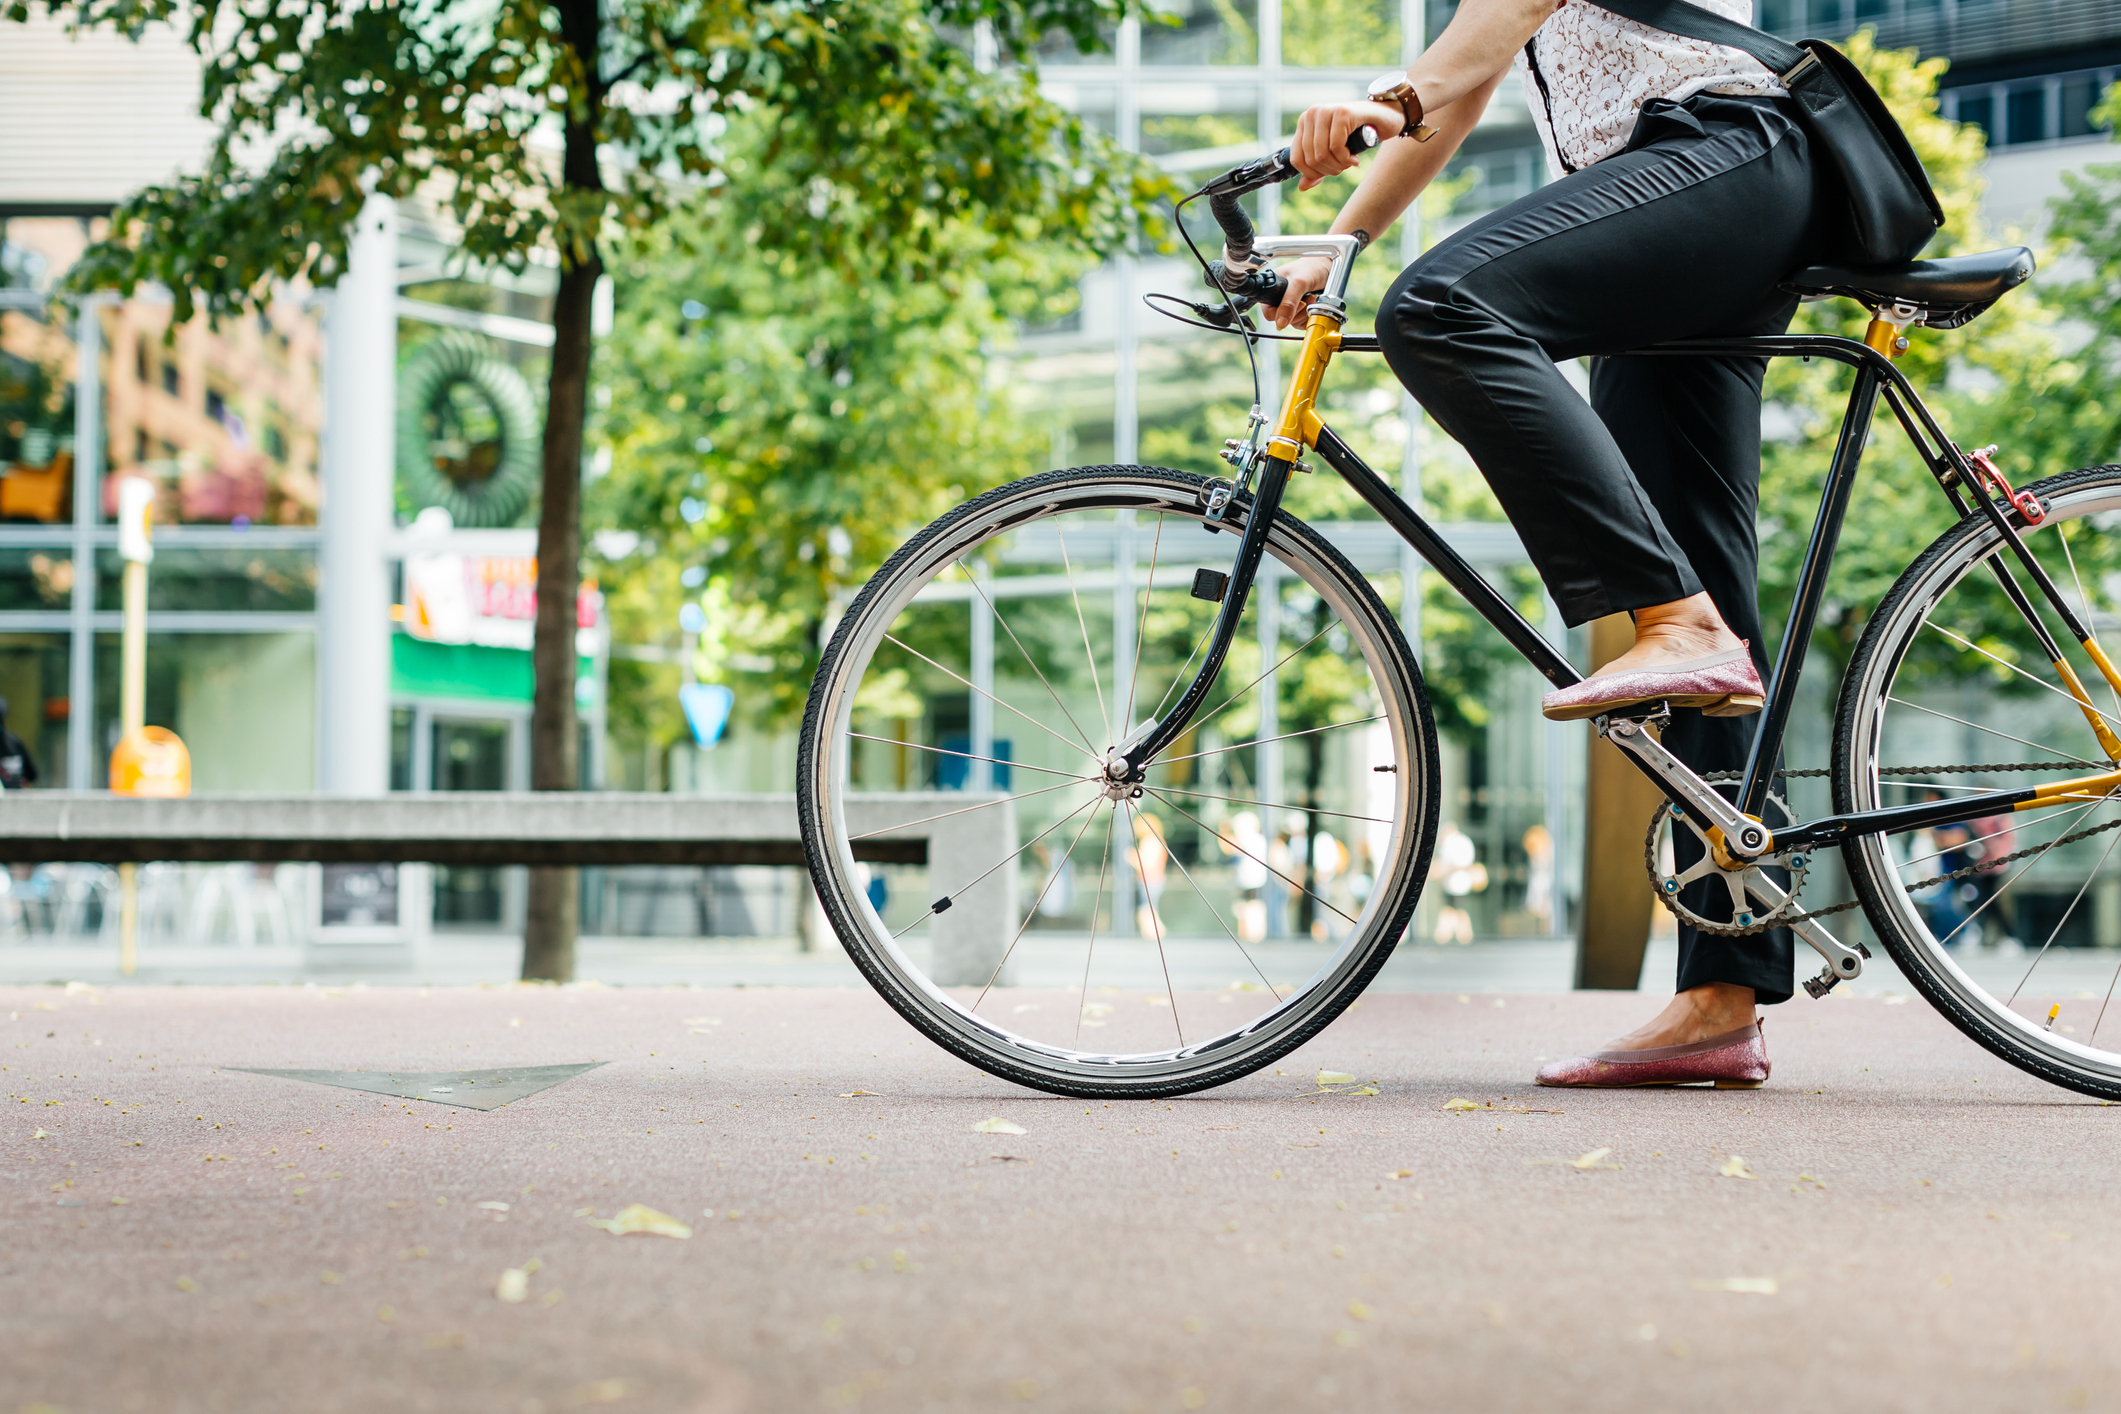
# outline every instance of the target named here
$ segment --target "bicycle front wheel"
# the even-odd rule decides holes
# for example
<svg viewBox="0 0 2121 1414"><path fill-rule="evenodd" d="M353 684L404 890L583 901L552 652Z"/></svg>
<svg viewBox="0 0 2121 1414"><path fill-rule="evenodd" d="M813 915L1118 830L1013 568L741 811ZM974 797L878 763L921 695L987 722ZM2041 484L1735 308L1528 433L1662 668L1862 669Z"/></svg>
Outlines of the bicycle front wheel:
<svg viewBox="0 0 2121 1414"><path fill-rule="evenodd" d="M2121 969L2121 797L2105 795L1898 836L1868 836L1843 847L1849 874L1873 928L1910 982L1966 1035L2022 1070L2084 1093L2121 1099L2121 1008L2112 1007ZM1836 808L1846 812L2078 778L2109 769L2095 727L2049 662L2048 652L1995 569L2005 570L2080 671L2101 725L2121 732L2121 696L2101 681L1996 530L1975 515L1938 538L1892 587L1868 625L1844 682L1833 747ZM2060 475L2027 488L2050 507L2042 521L2021 531L2028 548L2112 656L2121 560L2121 465Z"/></svg>
<svg viewBox="0 0 2121 1414"><path fill-rule="evenodd" d="M1100 764L1130 726L1165 713L1191 679L1219 609L1216 576L1228 567L1251 506L1239 500L1219 533L1204 518L1205 479L1155 467L1092 467L1042 474L981 495L918 534L865 587L833 633L809 698L799 750L798 805L811 875L824 910L853 960L895 1009L935 1042L994 1075L1051 1092L1108 1098L1168 1096L1219 1084L1268 1064L1308 1040L1352 1002L1389 956L1417 901L1436 828L1438 762L1433 722L1408 645L1372 587L1317 529L1277 515L1236 644L1208 703L1136 791L1109 791Z"/></svg>

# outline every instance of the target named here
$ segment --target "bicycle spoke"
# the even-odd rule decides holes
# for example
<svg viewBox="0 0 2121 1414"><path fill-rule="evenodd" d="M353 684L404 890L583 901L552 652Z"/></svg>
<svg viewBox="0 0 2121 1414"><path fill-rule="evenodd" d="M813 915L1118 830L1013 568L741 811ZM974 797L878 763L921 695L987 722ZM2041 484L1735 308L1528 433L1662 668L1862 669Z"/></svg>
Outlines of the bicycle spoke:
<svg viewBox="0 0 2121 1414"><path fill-rule="evenodd" d="M1216 625L1216 617L1211 615L1206 626L1194 646L1188 658L1167 687L1155 710L1151 715L1160 718L1173 693L1177 692L1180 686L1190 681L1190 668L1212 636Z"/></svg>
<svg viewBox="0 0 2121 1414"><path fill-rule="evenodd" d="M935 815L882 828L877 830L849 836L850 842L862 840L928 823L1023 800L1088 783L1087 779L1061 782L1062 783L1012 796L1007 796Z"/></svg>
<svg viewBox="0 0 2121 1414"><path fill-rule="evenodd" d="M1104 890L1110 863L1113 828L1118 814L1117 810L1107 813L1107 834L1100 860L1100 872L1097 890L1093 896L1088 943L1086 947L1085 964L1075 1017L1074 1040L1079 1041L1083 1015L1087 1004L1088 993L1087 988L1094 951L1098 914L1103 901Z"/></svg>
<svg viewBox="0 0 2121 1414"><path fill-rule="evenodd" d="M1345 819L1390 825L1396 822L1389 819L1360 815L1302 806L1272 804L1212 794L1166 785L1158 789L1181 795L1243 805L1264 810L1299 811Z"/></svg>
<svg viewBox="0 0 2121 1414"><path fill-rule="evenodd" d="M1368 717L1280 735L1238 742L1211 750L1170 757L1159 757L1154 764L1168 765L1176 762L1192 760L1232 751L1247 750L1268 742L1283 741L1333 730L1385 720L1384 713Z"/></svg>
<svg viewBox="0 0 2121 1414"><path fill-rule="evenodd" d="M1264 671L1213 709L1202 716L1201 720L1211 720L1244 696L1248 692L1331 631L1339 622L1332 619L1308 640L1293 649L1273 666Z"/></svg>
<svg viewBox="0 0 2121 1414"><path fill-rule="evenodd" d="M1121 726L1131 730L1133 709L1138 682L1143 644L1146 634L1146 623L1154 592L1154 579L1160 551L1160 541L1164 520L1159 513L1152 543L1152 554L1147 584L1136 632L1134 661L1129 680L1126 706Z"/></svg>
<svg viewBox="0 0 2121 1414"><path fill-rule="evenodd" d="M1000 974L1053 884L1070 864L1074 849L1095 818L1094 814L1085 819L1075 838L1071 842L1060 863L1049 875L1032 905L1025 913L1006 950L970 1009L975 1013Z"/></svg>
<svg viewBox="0 0 2121 1414"><path fill-rule="evenodd" d="M1987 786L1968 786L1937 782L1891 780L1879 782L1880 787L1893 787L1942 791L1953 791L1976 794L1985 793L1995 788Z"/></svg>
<svg viewBox="0 0 2121 1414"><path fill-rule="evenodd" d="M2056 938L2104 867L2116 844L2121 842L2121 835L2116 835L2109 843L2098 864L2087 878L2051 932L2019 983L2007 1000L2006 1005L2014 1004L2018 996L2036 968L2052 946Z"/></svg>
<svg viewBox="0 0 2121 1414"><path fill-rule="evenodd" d="M2092 704L2081 701L2062 688L2045 681L1932 621L1926 621L1926 625L2014 673L2073 704L2083 711L2091 713L2111 725L2117 721Z"/></svg>
<svg viewBox="0 0 2121 1414"><path fill-rule="evenodd" d="M1171 859L1211 915L1238 949L1266 987L1269 995L1279 995L1274 986L1240 939L1231 930L1219 911L1210 903L1206 895L1197 882L1174 853Z"/></svg>
<svg viewBox="0 0 2121 1414"><path fill-rule="evenodd" d="M2072 763L2094 768L2100 764L2076 756L2070 752L2031 741L1888 694L1885 701L1965 726L2052 754Z"/></svg>
<svg viewBox="0 0 2121 1414"><path fill-rule="evenodd" d="M965 760L974 760L1045 774L1068 776L1072 782L1085 782L1097 779L1095 776L1062 771L1019 762L1008 761L906 741L850 731L846 734L851 738L878 742Z"/></svg>
<svg viewBox="0 0 2121 1414"><path fill-rule="evenodd" d="M1065 823L1095 804L1099 796L1094 798L1054 821L1036 836L1027 841L1006 857L969 882L956 888L955 893L962 893L976 886L1020 857L1034 845ZM913 928L936 914L936 908L932 903L927 911L893 935L894 940L903 936Z"/></svg>
<svg viewBox="0 0 2121 1414"><path fill-rule="evenodd" d="M2011 834L2017 827L2013 825L1986 835L1975 837L1961 844L1952 846L1915 859L1911 859L1899 867L1910 868L1918 864L1941 858L1946 854L1966 849L1968 846ZM2037 820L2029 823L2045 823Z"/></svg>
<svg viewBox="0 0 2121 1414"><path fill-rule="evenodd" d="M2027 872L2042 861L2061 842L2060 837L2043 848L1991 896L1959 922L1945 937L1937 940L1940 946L1947 945L1958 932L1984 912ZM2065 826L2073 826L2104 800L2100 799L2080 807L2064 821Z"/></svg>
<svg viewBox="0 0 2121 1414"><path fill-rule="evenodd" d="M1309 896L1321 906L1326 908L1353 926L1358 921L1351 917L1323 897L1282 873L1265 860L1237 846L1238 851L1267 869L1292 887ZM1148 788L1148 793L1163 801L1202 829L1213 835L1215 831L1181 805L1162 796L1159 788Z"/></svg>
<svg viewBox="0 0 2121 1414"><path fill-rule="evenodd" d="M986 603L996 622L1000 624L1027 664L1045 687L1050 697L1081 738L1085 747L1095 756L1096 752L1089 738L1045 676L976 576L967 573L967 577ZM960 570L965 567L959 562Z"/></svg>
<svg viewBox="0 0 2121 1414"><path fill-rule="evenodd" d="M2097 638L2093 613L2067 537L2068 525L2057 526L2056 535L2062 546L2079 599L2082 621L2093 645L2104 651ZM2108 680L2107 687L2116 707L2117 713L2121 713L2121 689L2117 689L2112 682ZM2103 671L2100 676L2105 679Z"/></svg>
<svg viewBox="0 0 2121 1414"><path fill-rule="evenodd" d="M1108 739L1108 748L1119 740L1112 727L1109 712L1106 707L1095 663L1095 653L1091 648L1086 623L1059 520L1055 518L1054 529L1069 584L1070 595L1081 633L1087 661ZM1093 749L1091 755L1096 756L1097 752Z"/></svg>
<svg viewBox="0 0 2121 1414"><path fill-rule="evenodd" d="M884 638L918 657L997 705L1006 708L1027 722L1046 732L1072 751L1079 749L1077 743L1071 742L1048 726L991 693L979 688L961 675L900 640L894 634L886 632ZM1092 758L1097 759L1093 750Z"/></svg>
<svg viewBox="0 0 2121 1414"><path fill-rule="evenodd" d="M1181 1049L1185 1044L1175 989L1171 982L1167 956L1163 945L1164 931L1156 897L1151 891L1146 876L1141 847L1141 834L1135 827L1139 819L1139 814L1129 802L1130 832L1136 835L1136 845L1133 851L1136 870L1142 889L1143 896L1166 985L1166 995L1173 1013L1175 1030Z"/></svg>

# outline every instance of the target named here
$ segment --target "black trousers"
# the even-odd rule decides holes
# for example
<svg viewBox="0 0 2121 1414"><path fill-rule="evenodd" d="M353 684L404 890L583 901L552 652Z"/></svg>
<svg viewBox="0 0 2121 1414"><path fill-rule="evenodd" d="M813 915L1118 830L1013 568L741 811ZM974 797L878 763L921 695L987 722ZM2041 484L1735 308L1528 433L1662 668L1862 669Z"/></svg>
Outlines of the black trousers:
<svg viewBox="0 0 2121 1414"><path fill-rule="evenodd" d="M1809 147L1788 100L1699 95L1680 104L1651 100L1627 149L1466 226L1406 269L1386 297L1377 322L1383 353L1407 389L1478 464L1569 624L1706 593L1767 675L1768 660L1757 595L1760 404L1764 359L1609 356L1677 338L1782 333L1797 301L1776 286L1790 271L1819 258L1822 211ZM1679 989L1717 981L1753 987L1763 1003L1785 1001L1792 991L1792 939L1787 929L1728 939L1680 927ZM1712 719L1681 709L1663 739L1676 755L1700 772L1741 768L1757 718ZM1687 904L1710 919L1730 917L1729 897L1713 878L1690 888ZM1557 360L1595 358L1588 406L1559 373ZM1691 863L1690 841L1681 841L1679 864Z"/></svg>

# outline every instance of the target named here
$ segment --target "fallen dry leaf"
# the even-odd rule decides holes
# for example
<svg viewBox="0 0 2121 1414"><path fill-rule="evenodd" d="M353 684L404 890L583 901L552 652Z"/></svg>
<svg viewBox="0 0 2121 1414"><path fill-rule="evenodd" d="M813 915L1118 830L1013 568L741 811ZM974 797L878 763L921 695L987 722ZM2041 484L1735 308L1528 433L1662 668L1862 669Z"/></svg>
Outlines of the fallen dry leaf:
<svg viewBox="0 0 2121 1414"><path fill-rule="evenodd" d="M1699 1291L1719 1291L1743 1294L1776 1295L1780 1288L1775 1278L1755 1278L1733 1277L1720 1279L1694 1279L1691 1284L1692 1289Z"/></svg>
<svg viewBox="0 0 2121 1414"><path fill-rule="evenodd" d="M675 1218L636 1202L622 1209L611 1219L592 1220L590 1225L597 1226L615 1235L641 1233L684 1239L690 1238L694 1234L691 1227Z"/></svg>
<svg viewBox="0 0 2121 1414"><path fill-rule="evenodd" d="M495 1295L501 1302L513 1304L524 1302L528 1295L529 1274L521 1268L509 1268L502 1272L496 1286Z"/></svg>
<svg viewBox="0 0 2121 1414"><path fill-rule="evenodd" d="M1355 1082L1356 1077L1351 1073L1326 1069L1322 1069L1317 1072L1316 1083L1322 1087L1332 1085L1351 1084Z"/></svg>
<svg viewBox="0 0 2121 1414"><path fill-rule="evenodd" d="M998 1117L991 1117L968 1126L971 1132L998 1134L1023 1135L1029 1133L1024 1127L1006 1119Z"/></svg>
<svg viewBox="0 0 2121 1414"><path fill-rule="evenodd" d="M1464 1111L1477 1110L1487 1107L1483 1105L1464 1098L1453 1098L1442 1107L1445 1111Z"/></svg>
<svg viewBox="0 0 2121 1414"><path fill-rule="evenodd" d="M1384 1176L1389 1180L1400 1180L1412 1177L1413 1175L1412 1171L1407 1169L1400 1169Z"/></svg>
<svg viewBox="0 0 2121 1414"><path fill-rule="evenodd" d="M510 1211L510 1205L505 1202L488 1200L479 1202L474 1206L478 1209L504 1213Z"/></svg>
<svg viewBox="0 0 2121 1414"><path fill-rule="evenodd" d="M628 1386L624 1380L615 1378L597 1381L578 1387L565 1396L562 1402L564 1407L605 1404L617 1402L627 1396Z"/></svg>
<svg viewBox="0 0 2121 1414"><path fill-rule="evenodd" d="M1619 1170L1622 1166L1605 1160L1614 1151L1609 1147L1602 1147L1588 1152L1574 1159L1526 1160L1529 1165L1555 1165L1568 1166L1584 1172L1598 1169Z"/></svg>
<svg viewBox="0 0 2121 1414"><path fill-rule="evenodd" d="M1761 1176L1749 1170L1743 1156L1731 1155L1718 1171L1720 1176L1738 1179L1759 1181Z"/></svg>
<svg viewBox="0 0 2121 1414"><path fill-rule="evenodd" d="M839 1093L838 1098L850 1098L874 1096L878 1096L880 1092L874 1092L866 1090L857 1090L852 1092Z"/></svg>

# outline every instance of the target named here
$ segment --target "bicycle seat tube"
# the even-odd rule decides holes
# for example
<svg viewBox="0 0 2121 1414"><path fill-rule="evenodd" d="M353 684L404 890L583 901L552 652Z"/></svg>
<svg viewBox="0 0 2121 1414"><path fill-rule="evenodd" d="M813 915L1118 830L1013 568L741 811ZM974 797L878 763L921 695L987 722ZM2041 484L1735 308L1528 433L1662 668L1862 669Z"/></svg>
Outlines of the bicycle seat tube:
<svg viewBox="0 0 2121 1414"><path fill-rule="evenodd" d="M1325 286L1311 308L1305 341L1280 414L1256 462L1261 475L1215 629L1201 667L1168 716L1140 724L1109 756L1104 771L1113 782L1139 780L1154 757L1185 731L1219 676L1249 596L1274 515L1303 451L1314 444L1322 424L1313 406L1326 369L1339 346L1345 315L1345 293L1358 244L1352 236L1261 237L1254 244L1255 259L1297 256L1325 256L1332 260Z"/></svg>

